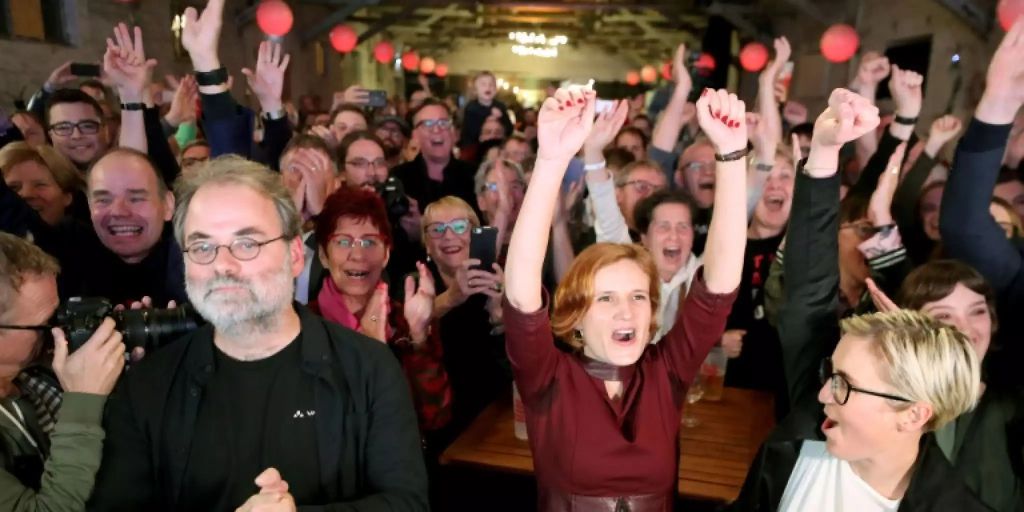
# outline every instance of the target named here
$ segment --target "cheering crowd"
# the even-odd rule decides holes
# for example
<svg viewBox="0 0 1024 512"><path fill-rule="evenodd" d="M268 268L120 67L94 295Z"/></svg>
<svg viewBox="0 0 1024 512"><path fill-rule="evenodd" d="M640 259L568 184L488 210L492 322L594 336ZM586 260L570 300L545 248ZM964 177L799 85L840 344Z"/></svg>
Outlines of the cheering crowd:
<svg viewBox="0 0 1024 512"><path fill-rule="evenodd" d="M204 10L187 9L182 41L195 73L180 79L169 103L161 102L140 28L115 26L103 56L103 80L82 80L64 64L0 130L0 492L0 509L17 511L140 510L426 510L439 507L438 457L487 406L517 390L524 407L541 511L671 511L676 505L680 419L690 387L712 349L729 357L725 385L771 394L777 425L752 462L735 511L1024 511L1024 397L1021 374L1024 294L1024 21L1018 21L995 50L973 119L921 119L923 77L875 53L864 53L851 86L834 91L817 117L776 87L792 50L782 36L749 104L728 91L700 87L681 45L673 60L666 105L656 115L633 97L602 105L590 85L554 86L536 110L502 103L493 73L475 75L469 102L462 108L424 80L412 94L371 108L370 92L356 85L336 95L329 110L308 96L295 103L281 95L290 58L276 42L261 42L255 66L241 71L260 108L239 105L218 55L224 1L210 0ZM880 112L875 96L886 77L894 109Z"/></svg>

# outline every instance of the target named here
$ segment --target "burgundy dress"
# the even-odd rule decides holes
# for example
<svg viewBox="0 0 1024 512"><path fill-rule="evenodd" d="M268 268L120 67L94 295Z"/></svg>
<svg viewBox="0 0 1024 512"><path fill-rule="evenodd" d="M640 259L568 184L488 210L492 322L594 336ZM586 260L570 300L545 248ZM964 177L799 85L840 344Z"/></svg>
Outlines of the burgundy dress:
<svg viewBox="0 0 1024 512"><path fill-rule="evenodd" d="M622 510L670 511L676 491L678 468L678 432L686 391L708 352L720 338L737 291L722 296L708 291L700 270L681 308L675 326L657 345L649 345L635 365L621 368L556 349L546 305L535 313L523 313L504 301L507 349L524 406L538 487L540 511ZM624 393L614 401L608 397L603 380L622 380Z"/></svg>

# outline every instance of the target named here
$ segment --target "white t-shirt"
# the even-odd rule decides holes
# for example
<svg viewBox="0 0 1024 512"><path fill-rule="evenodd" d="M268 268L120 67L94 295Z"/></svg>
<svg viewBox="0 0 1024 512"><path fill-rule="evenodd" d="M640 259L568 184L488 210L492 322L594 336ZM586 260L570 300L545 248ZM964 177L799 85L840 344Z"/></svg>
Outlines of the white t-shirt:
<svg viewBox="0 0 1024 512"><path fill-rule="evenodd" d="M829 454L823 441L804 441L797 461L789 479L780 503L779 512L896 512L900 504L900 500L887 499L876 492L855 473L847 462L836 458Z"/></svg>

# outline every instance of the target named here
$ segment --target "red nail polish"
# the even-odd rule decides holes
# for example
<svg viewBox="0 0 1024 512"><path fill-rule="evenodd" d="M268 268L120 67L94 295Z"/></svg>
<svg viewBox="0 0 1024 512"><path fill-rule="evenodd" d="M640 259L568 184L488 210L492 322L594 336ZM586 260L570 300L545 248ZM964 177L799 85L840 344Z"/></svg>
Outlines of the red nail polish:
<svg viewBox="0 0 1024 512"><path fill-rule="evenodd" d="M730 124L730 121L727 116L722 116L721 118L722 122L728 125Z"/></svg>
<svg viewBox="0 0 1024 512"><path fill-rule="evenodd" d="M714 117L712 118L719 119L720 117L720 111L713 111L712 116Z"/></svg>
<svg viewBox="0 0 1024 512"><path fill-rule="evenodd" d="M570 107L572 106L572 102L570 99L568 102L567 100L565 106Z"/></svg>
<svg viewBox="0 0 1024 512"><path fill-rule="evenodd" d="M577 101L578 104L583 104L585 100L583 98L579 98Z"/></svg>
<svg viewBox="0 0 1024 512"><path fill-rule="evenodd" d="M562 110L563 112L564 108L563 106L559 106L558 108L561 112Z"/></svg>
<svg viewBox="0 0 1024 512"><path fill-rule="evenodd" d="M735 128L739 127L739 125L740 125L738 121L730 121L730 127Z"/></svg>

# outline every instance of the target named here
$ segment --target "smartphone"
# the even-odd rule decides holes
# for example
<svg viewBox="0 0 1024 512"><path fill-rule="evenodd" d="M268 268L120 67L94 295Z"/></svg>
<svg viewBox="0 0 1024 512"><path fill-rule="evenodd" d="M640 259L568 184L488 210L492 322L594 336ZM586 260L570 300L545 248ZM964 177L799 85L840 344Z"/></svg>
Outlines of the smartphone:
<svg viewBox="0 0 1024 512"><path fill-rule="evenodd" d="M613 110L615 105L614 100L598 99L597 98L595 106L595 113L598 114L611 111Z"/></svg>
<svg viewBox="0 0 1024 512"><path fill-rule="evenodd" d="M789 91L792 79L795 63L792 61L787 61L783 66L778 78L778 83L783 87L783 95L779 101L784 103L788 98Z"/></svg>
<svg viewBox="0 0 1024 512"><path fill-rule="evenodd" d="M80 77L99 77L101 73L101 69L98 64L78 63L72 63L70 66L70 73L75 76Z"/></svg>
<svg viewBox="0 0 1024 512"><path fill-rule="evenodd" d="M387 104L387 92L383 90L369 90L368 93L369 95L368 106L376 108L381 107L385 107Z"/></svg>
<svg viewBox="0 0 1024 512"><path fill-rule="evenodd" d="M498 231L495 227L488 226L473 228L471 232L470 257L481 261L480 265L471 268L474 269L493 272L492 265L497 262L496 248Z"/></svg>

